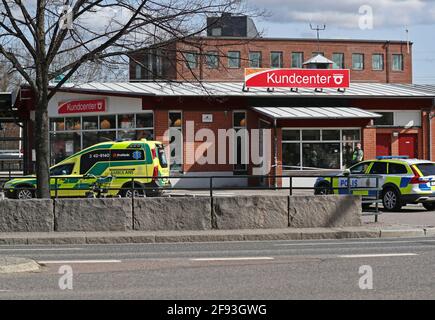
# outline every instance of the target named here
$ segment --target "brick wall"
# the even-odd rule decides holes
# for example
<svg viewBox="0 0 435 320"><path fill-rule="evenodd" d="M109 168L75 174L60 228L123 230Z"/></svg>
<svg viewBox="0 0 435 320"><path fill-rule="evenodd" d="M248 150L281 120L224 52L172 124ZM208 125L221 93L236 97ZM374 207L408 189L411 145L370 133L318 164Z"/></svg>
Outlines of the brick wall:
<svg viewBox="0 0 435 320"><path fill-rule="evenodd" d="M240 81L244 79L244 68L249 67L249 51L261 52L262 60L261 67L270 68L270 52L279 51L283 53L283 68L291 68L291 52L303 52L303 61L310 59L313 52L318 51L316 40L292 39L269 39L265 38L251 40L241 39L232 39L200 38L191 40L189 44L177 42L174 50L174 43L170 44L171 48L168 52L164 77L168 79L179 80L189 80L197 79L223 81ZM412 50L407 54L407 46L405 42L393 42L389 44L385 42L371 41L366 42L346 40L322 40L320 46L320 50L327 58L332 59L333 53L343 53L345 68L352 69L352 53L364 53L364 70L351 70L351 82L373 82L412 83ZM204 62L205 58L198 61L198 67L192 71L187 67L181 52L190 51L203 55L208 51L217 51L220 57L219 69L209 69ZM241 51L241 61L240 68L228 68L227 51ZM384 69L380 71L372 71L372 57L375 53L384 55ZM392 71L392 54L403 54L404 71ZM130 79L134 81L134 66L130 66ZM140 61L144 61L139 52L135 57Z"/></svg>
<svg viewBox="0 0 435 320"><path fill-rule="evenodd" d="M376 128L369 128L367 127L362 129L362 146L364 153L364 159L374 159L376 156Z"/></svg>

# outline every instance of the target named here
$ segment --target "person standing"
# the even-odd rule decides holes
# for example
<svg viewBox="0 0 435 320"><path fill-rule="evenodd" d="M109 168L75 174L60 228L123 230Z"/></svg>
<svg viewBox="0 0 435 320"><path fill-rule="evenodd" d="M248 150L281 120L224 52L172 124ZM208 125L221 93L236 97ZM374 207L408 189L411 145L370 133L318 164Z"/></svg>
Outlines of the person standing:
<svg viewBox="0 0 435 320"><path fill-rule="evenodd" d="M354 151L352 157L352 164L354 164L358 163L362 161L364 157L364 153L361 146L361 143L357 143Z"/></svg>

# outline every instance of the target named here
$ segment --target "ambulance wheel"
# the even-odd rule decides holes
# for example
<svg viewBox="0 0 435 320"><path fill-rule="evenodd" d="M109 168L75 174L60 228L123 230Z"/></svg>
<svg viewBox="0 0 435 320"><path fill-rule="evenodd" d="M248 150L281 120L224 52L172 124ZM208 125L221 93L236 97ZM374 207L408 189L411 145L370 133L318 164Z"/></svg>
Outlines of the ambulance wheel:
<svg viewBox="0 0 435 320"><path fill-rule="evenodd" d="M24 186L20 186L22 187L17 187L15 193L15 198L21 200L31 199L34 198L34 191L28 187Z"/></svg>
<svg viewBox="0 0 435 320"><path fill-rule="evenodd" d="M142 197L145 195L144 191L141 187L141 186L136 184L134 190L130 189L126 189L129 188L131 188L131 184L127 184L127 185L122 186L123 190L120 190L119 195L124 198L132 198L133 194L135 198L138 197Z"/></svg>
<svg viewBox="0 0 435 320"><path fill-rule="evenodd" d="M435 203L430 202L428 203L423 203L423 207L427 210L430 211L434 211L435 209Z"/></svg>
<svg viewBox="0 0 435 320"><path fill-rule="evenodd" d="M383 206L385 211L400 211L402 205L399 192L393 188L390 187L383 190L382 197Z"/></svg>

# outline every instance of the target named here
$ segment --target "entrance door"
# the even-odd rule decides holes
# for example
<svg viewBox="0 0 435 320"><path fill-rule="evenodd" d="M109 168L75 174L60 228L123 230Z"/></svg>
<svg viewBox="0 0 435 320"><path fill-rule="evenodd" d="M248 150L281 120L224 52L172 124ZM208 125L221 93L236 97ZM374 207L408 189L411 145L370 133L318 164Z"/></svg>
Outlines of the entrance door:
<svg viewBox="0 0 435 320"><path fill-rule="evenodd" d="M399 155L403 155L408 156L411 158L417 158L417 135L415 134L400 134L399 137Z"/></svg>
<svg viewBox="0 0 435 320"><path fill-rule="evenodd" d="M391 134L377 134L376 137L376 156L387 156L391 155Z"/></svg>

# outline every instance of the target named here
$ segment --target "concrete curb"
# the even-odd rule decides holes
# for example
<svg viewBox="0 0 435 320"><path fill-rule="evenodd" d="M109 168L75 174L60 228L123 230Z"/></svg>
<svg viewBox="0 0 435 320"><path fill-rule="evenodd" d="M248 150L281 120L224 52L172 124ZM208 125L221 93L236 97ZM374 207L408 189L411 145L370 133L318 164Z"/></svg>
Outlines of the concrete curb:
<svg viewBox="0 0 435 320"><path fill-rule="evenodd" d="M0 257L0 274L11 273L28 272L32 272L39 271L40 269L40 265L36 262L35 261L30 259L24 258L10 257L6 256L4 257Z"/></svg>
<svg viewBox="0 0 435 320"><path fill-rule="evenodd" d="M435 228L398 226L380 227L370 227L364 226L362 227L322 228L298 228L276 229L259 229L225 230L187 231L164 231L142 232L137 231L117 232L73 232L51 233L0 233L0 245L55 245L78 244L112 244L135 243L158 243L181 242L208 242L231 241L256 241L279 240L307 240L330 239L371 238L384 238L417 237L435 236Z"/></svg>

